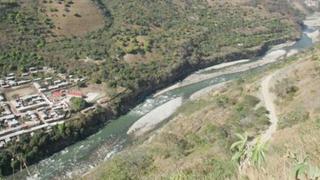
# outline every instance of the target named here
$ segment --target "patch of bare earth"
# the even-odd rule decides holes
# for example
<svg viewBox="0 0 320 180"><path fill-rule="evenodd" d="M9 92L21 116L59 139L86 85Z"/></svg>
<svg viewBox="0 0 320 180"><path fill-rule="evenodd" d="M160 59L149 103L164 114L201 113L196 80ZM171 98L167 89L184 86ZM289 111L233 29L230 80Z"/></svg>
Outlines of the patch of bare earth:
<svg viewBox="0 0 320 180"><path fill-rule="evenodd" d="M64 36L80 36L84 35L89 32L94 31L98 29L103 27L105 24L104 18L99 9L95 5L94 3L88 0L75 0L71 1L51 1L53 2L47 1L46 3L42 2L41 4L45 10L46 16L52 20L54 24L53 32L57 37Z"/></svg>
<svg viewBox="0 0 320 180"><path fill-rule="evenodd" d="M125 62L129 63L130 64L134 64L138 63L136 64L146 63L156 59L159 59L161 57L160 54L158 54L154 52L148 52L144 54L127 54L123 57Z"/></svg>
<svg viewBox="0 0 320 180"><path fill-rule="evenodd" d="M23 86L15 88L6 89L4 92L6 97L9 101L16 99L17 97L21 97L34 94L38 93L37 89L32 85L26 85L28 86Z"/></svg>

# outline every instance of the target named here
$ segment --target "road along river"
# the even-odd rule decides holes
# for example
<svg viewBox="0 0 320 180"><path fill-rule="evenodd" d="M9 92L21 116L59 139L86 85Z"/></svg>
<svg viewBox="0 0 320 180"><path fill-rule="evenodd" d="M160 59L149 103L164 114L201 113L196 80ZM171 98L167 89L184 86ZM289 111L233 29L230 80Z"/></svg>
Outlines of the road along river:
<svg viewBox="0 0 320 180"><path fill-rule="evenodd" d="M312 47L317 40L317 27L312 27L312 23L308 22L309 27L305 29L302 38L296 42L291 42L276 46L267 52L265 56L251 60L240 60L237 62L210 67L192 74L184 80L148 98L142 103L134 108L128 113L112 121L97 133L91 136L86 139L66 148L62 151L28 168L33 176L28 176L26 169L8 178L10 179L66 179L81 175L102 162L105 161L118 152L125 146L128 139L127 132L133 124L141 122L146 123L145 126L151 128L147 123L153 120L143 116L151 117L155 117L156 113L161 113L157 108L162 110L167 108L164 106L173 105L168 101L177 100L179 105L181 105L189 100L190 96L195 93L214 85L236 79L245 74L255 71L260 71L264 69L267 64L274 63L284 57L293 55L300 51ZM157 119L159 122L163 119ZM168 113L165 118L169 117Z"/></svg>

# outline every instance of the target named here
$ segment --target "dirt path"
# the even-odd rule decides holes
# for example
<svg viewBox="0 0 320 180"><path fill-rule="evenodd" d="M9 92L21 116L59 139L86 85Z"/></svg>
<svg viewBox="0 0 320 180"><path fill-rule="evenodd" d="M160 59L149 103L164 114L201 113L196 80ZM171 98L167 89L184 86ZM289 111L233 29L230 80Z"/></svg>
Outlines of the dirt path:
<svg viewBox="0 0 320 180"><path fill-rule="evenodd" d="M268 129L261 135L260 139L260 143L265 143L270 140L272 136L276 131L278 123L278 118L276 114L276 110L274 102L274 98L275 99L273 94L270 90L270 84L273 78L277 73L278 72L276 72L269 75L262 81L261 86L261 91L264 103L265 103L265 106L269 113L268 115L270 123L271 123Z"/></svg>
<svg viewBox="0 0 320 180"><path fill-rule="evenodd" d="M269 128L260 135L247 144L245 155L245 157L240 164L239 168L240 174L245 174L245 173L250 165L250 159L252 154L252 150L257 144L258 143L264 144L268 142L271 138L274 133L276 132L278 124L278 119L274 102L275 98L273 93L270 91L272 81L274 77L278 74L280 70L279 70L275 72L274 72L263 79L261 83L261 90L262 100L264 103L265 108L267 109L269 113L268 116L270 124Z"/></svg>

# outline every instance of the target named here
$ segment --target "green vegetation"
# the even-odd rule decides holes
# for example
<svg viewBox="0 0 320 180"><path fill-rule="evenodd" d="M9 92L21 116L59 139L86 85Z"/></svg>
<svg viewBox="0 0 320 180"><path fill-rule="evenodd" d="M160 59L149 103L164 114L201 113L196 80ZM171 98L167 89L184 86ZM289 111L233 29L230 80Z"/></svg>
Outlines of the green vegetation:
<svg viewBox="0 0 320 180"><path fill-rule="evenodd" d="M139 176L147 174L147 173L153 169L152 165L153 161L152 156L149 155L149 154L142 151L134 151L127 155L113 159L113 163L108 166L109 171L104 172L104 176L109 178L110 179L118 180L139 179Z"/></svg>
<svg viewBox="0 0 320 180"><path fill-rule="evenodd" d="M50 18L45 16L37 2L28 2L27 8L14 7L6 9L4 18L0 19L0 25L4 27L8 26L12 31L8 32L0 29L0 36L6 36L10 37L5 43L0 46L0 50L14 52L18 50L27 50L41 56L46 63L62 71L72 72L81 75L98 75L102 80L107 82L113 87L123 87L136 91L140 88L149 86L151 82L159 82L163 79L168 78L180 67L187 63L192 65L203 64L214 64L216 58L233 53L239 53L245 56L252 56L251 49L266 43L270 43L297 37L298 34L293 21L287 19L289 15L281 16L277 14L272 14L266 10L248 6L240 6L229 4L209 7L205 1L193 0L189 2L183 0L175 2L167 0L146 2L142 0L132 1L116 1L94 0L105 16L106 26L98 31L90 33L84 37L76 37L61 39L55 39L52 29L56 28ZM138 54L142 55L149 54L143 62L127 63L122 58L127 54ZM103 65L99 66L95 64L79 62L81 58L88 57L98 60L103 60Z"/></svg>
<svg viewBox="0 0 320 180"><path fill-rule="evenodd" d="M73 97L70 99L71 107L72 111L77 112L78 112L86 108L87 106L88 108L88 104L83 98Z"/></svg>
<svg viewBox="0 0 320 180"><path fill-rule="evenodd" d="M299 155L295 153L292 153L290 159L293 159L294 161L294 170L295 178L296 180L305 179L316 179L320 178L320 169L318 166L314 166L312 165L308 162L309 158L308 156L304 155Z"/></svg>
<svg viewBox="0 0 320 180"><path fill-rule="evenodd" d="M43 58L35 53L24 53L20 51L15 51L13 52L0 52L0 75L5 75L6 73L14 71L19 73L28 71L30 67L40 66L43 65Z"/></svg>
<svg viewBox="0 0 320 180"><path fill-rule="evenodd" d="M267 127L269 124L269 120L267 116L268 112L264 107L261 107L255 108L258 104L260 101L258 98L250 95L243 95L235 104L234 108L232 112L232 116L230 118L231 121L234 121L234 123L238 123L242 125L241 126L251 130L255 131L258 129Z"/></svg>
<svg viewBox="0 0 320 180"><path fill-rule="evenodd" d="M262 164L265 160L265 155L266 147L265 147L266 145L258 141L255 145L253 149L252 150L252 154L251 159L254 165L259 168L263 165Z"/></svg>
<svg viewBox="0 0 320 180"><path fill-rule="evenodd" d="M238 163L240 163L240 162L245 154L246 147L248 142L248 136L246 132L244 135L238 134L235 135L238 137L238 141L237 141L231 145L230 150L234 152L234 155L232 156L232 160Z"/></svg>

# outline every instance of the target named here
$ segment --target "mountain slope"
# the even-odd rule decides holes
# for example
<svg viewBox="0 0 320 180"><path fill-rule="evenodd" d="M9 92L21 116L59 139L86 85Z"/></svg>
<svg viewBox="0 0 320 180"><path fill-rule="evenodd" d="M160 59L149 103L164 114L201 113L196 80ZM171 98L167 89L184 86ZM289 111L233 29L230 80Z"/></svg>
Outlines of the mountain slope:
<svg viewBox="0 0 320 180"><path fill-rule="evenodd" d="M320 64L319 57L320 53L319 46L314 49L269 68L266 72L254 72L237 81L215 90L199 99L183 105L173 118L165 125L145 138L141 138L125 150L87 175L84 179L179 179L239 179L237 161L231 161L236 152L230 149L231 145L238 140L237 133L242 134L247 133L249 142L258 137L270 126L268 117L268 113L260 99L260 89L262 80L277 71L277 76L273 76L268 87L275 96L274 101L276 116L279 117L278 127L272 135L271 139L267 139L267 145L264 151L266 160L262 162L260 167L253 166L254 161L241 176L251 179L292 179L296 177L319 177L319 168L319 150L317 146L319 130L320 105L319 96ZM307 157L305 163L307 168L297 174L296 167Z"/></svg>
<svg viewBox="0 0 320 180"><path fill-rule="evenodd" d="M95 132L105 121L124 113L153 92L182 78L194 71L207 66L241 58L248 58L257 56L268 49L271 45L298 38L300 34L299 20L293 10L282 14L281 11L290 7L286 0L281 1L284 5L275 9L267 7L262 2L242 1L165 0L95 0L82 4L93 11L88 14L76 11L80 7L78 3L72 1L54 0L50 1L16 0L6 0L0 2L0 73L2 77L11 72L21 74L34 66L51 66L59 73L81 77L88 77L88 85L94 85L103 88L106 93L105 101L107 105L95 112L94 116L82 116L75 121L66 123L66 127L72 132L60 139L54 138L55 131L41 143L35 142L40 147L26 146L32 137L27 137L24 142L8 145L8 151L20 153L24 156L30 155L27 163L33 163ZM8 153L0 153L0 157L5 160L0 164L2 174L11 174L13 169L18 169L19 159L12 165L8 159L12 159ZM83 25L92 18L96 20L92 28L82 30L78 33L62 33L68 28L72 30ZM46 148L47 144L58 144L55 148ZM65 26L61 25L69 20L73 22ZM93 125L88 128L83 128L88 124ZM40 132L36 137L44 137ZM49 149L43 152L39 149Z"/></svg>

